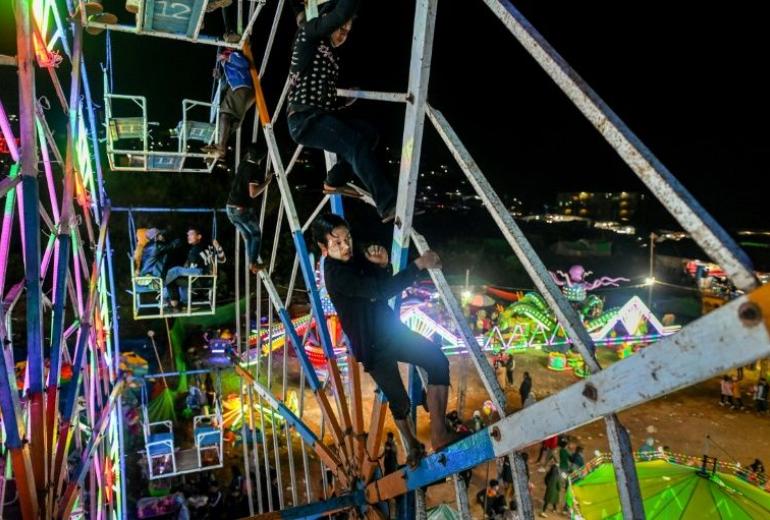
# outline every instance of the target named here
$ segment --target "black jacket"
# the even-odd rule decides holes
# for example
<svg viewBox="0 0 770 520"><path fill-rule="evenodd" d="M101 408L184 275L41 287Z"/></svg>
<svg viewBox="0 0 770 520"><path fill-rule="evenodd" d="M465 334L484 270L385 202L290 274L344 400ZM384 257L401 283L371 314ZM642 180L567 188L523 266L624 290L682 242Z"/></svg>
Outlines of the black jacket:
<svg viewBox="0 0 770 520"><path fill-rule="evenodd" d="M330 36L356 13L360 0L338 0L331 11L307 22L302 23L295 36L290 67L290 83L288 97L289 113L311 109L331 111L339 108L336 91L338 78L340 71L340 60L338 52L330 43Z"/></svg>
<svg viewBox="0 0 770 520"><path fill-rule="evenodd" d="M344 262L326 257L324 263L324 276L326 288L339 317L342 327L350 341L352 350L357 360L363 364L365 370L369 370L374 359L372 349L376 349L406 326L402 324L398 316L388 305L388 300L400 294L403 290L414 282L420 270L414 263L393 276L390 267L381 268L370 262L361 255L354 255L350 261Z"/></svg>
<svg viewBox="0 0 770 520"><path fill-rule="evenodd" d="M519 391L522 401L526 399L529 395L531 391L532 385L532 381L530 377L526 377L523 381L520 386Z"/></svg>

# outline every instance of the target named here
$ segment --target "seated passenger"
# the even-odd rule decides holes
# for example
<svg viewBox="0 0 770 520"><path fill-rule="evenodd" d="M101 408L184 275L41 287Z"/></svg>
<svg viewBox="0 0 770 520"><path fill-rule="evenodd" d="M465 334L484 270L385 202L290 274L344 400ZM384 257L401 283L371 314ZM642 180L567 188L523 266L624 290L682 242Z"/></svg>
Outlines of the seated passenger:
<svg viewBox="0 0 770 520"><path fill-rule="evenodd" d="M165 277L165 283L169 297L169 305L173 308L177 308L186 295L184 294L188 281L188 276L213 274L216 263L224 263L226 259L224 252L217 240L212 240L211 244L207 245L202 240L202 234L198 228L192 227L187 232L187 241L190 246L186 260L183 266L176 266L169 269Z"/></svg>
<svg viewBox="0 0 770 520"><path fill-rule="evenodd" d="M181 245L181 240L175 239L170 243L166 243L164 231L155 228L145 229L141 229L137 231L137 247L135 253L135 261L139 260L135 265L135 276L150 276L162 278L165 275L168 253ZM141 231L143 236L144 240L139 238Z"/></svg>

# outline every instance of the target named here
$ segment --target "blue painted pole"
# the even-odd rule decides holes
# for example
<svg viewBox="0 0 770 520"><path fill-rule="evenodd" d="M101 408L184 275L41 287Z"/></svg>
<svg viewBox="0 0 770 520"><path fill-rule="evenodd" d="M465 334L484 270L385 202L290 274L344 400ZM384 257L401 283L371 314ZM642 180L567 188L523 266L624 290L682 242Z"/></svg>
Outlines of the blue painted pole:
<svg viewBox="0 0 770 520"><path fill-rule="evenodd" d="M344 210L343 197L340 195L331 195L330 198L332 213L344 218Z"/></svg>

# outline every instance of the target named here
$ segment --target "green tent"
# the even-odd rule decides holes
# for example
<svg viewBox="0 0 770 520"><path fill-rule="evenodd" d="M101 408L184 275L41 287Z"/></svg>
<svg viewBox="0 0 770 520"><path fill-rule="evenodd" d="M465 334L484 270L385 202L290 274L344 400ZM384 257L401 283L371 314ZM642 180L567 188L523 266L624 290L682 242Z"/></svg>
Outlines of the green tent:
<svg viewBox="0 0 770 520"><path fill-rule="evenodd" d="M742 520L770 518L770 493L733 475L719 472L705 477L698 474L699 468L672 463L663 459L636 463L647 520L696 520L719 519ZM609 462L599 465L592 471L571 486L569 499L575 504L576 515L572 518L582 518L586 520L605 519L622 520L613 467Z"/></svg>
<svg viewBox="0 0 770 520"><path fill-rule="evenodd" d="M445 503L433 508L432 508L427 511L427 520L461 520L461 515Z"/></svg>

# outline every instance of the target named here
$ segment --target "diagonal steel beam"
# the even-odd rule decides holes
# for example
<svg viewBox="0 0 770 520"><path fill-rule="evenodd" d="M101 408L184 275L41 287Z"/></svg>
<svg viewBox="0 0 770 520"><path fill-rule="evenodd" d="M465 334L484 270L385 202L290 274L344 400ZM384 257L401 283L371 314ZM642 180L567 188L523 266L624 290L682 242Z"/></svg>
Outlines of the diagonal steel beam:
<svg viewBox="0 0 770 520"><path fill-rule="evenodd" d="M99 447L110 424L110 419L126 384L125 380L121 379L115 385L101 411L99 417L92 430L91 437L81 455L78 465L75 469L74 478L68 484L58 503L59 511L58 518L69 518L85 478L95 460L95 452Z"/></svg>
<svg viewBox="0 0 770 520"><path fill-rule="evenodd" d="M37 493L32 472L32 464L28 445L23 437L25 433L24 415L19 400L19 393L16 386L15 364L13 356L13 347L7 336L5 325L5 310L0 306L0 411L4 420L5 444L11 454L11 460L13 471L17 484L22 515L25 520L37 519L38 513Z"/></svg>
<svg viewBox="0 0 770 520"><path fill-rule="evenodd" d="M20 184L21 178L17 176L13 177L8 177L0 181L0 197L4 197L9 191L14 189L19 182Z"/></svg>
<svg viewBox="0 0 770 520"><path fill-rule="evenodd" d="M595 356L595 346L593 340L585 328L581 318L552 279L546 267L541 260L457 135L441 113L429 106L427 113L442 138L503 234L524 268L572 340L573 345L583 358L588 369L593 373L602 369ZM629 439L617 416L610 414L606 419L607 433L611 448L618 491L623 507L625 518L639 519L644 517L643 506Z"/></svg>
<svg viewBox="0 0 770 520"><path fill-rule="evenodd" d="M429 81L437 6L437 0L417 0L414 20L408 89L402 145L396 211L391 260L395 273L406 266L417 185Z"/></svg>
<svg viewBox="0 0 770 520"><path fill-rule="evenodd" d="M747 292L759 285L750 259L729 235L697 201L693 196L653 154L629 128L513 5L507 0L482 0L504 24L551 78L607 141L653 194L710 257L726 271L737 288Z"/></svg>

